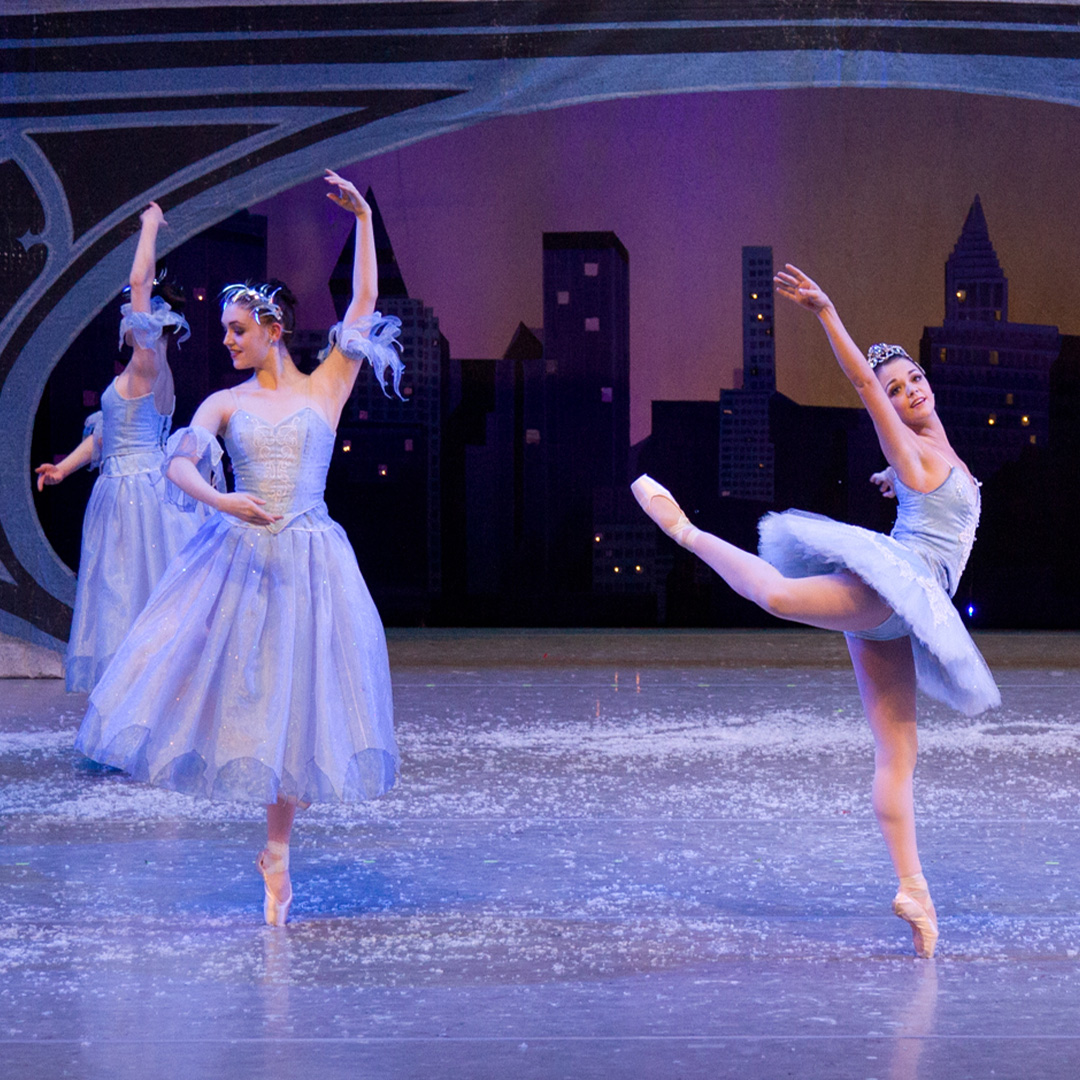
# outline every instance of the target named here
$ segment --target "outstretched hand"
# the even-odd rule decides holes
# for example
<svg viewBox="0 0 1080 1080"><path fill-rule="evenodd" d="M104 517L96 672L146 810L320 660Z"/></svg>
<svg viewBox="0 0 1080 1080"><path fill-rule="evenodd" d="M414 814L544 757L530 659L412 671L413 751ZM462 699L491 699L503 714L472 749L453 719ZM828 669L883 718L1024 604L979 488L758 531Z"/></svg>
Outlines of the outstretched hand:
<svg viewBox="0 0 1080 1080"><path fill-rule="evenodd" d="M39 466L34 470L37 477L37 489L39 492L43 491L44 486L58 484L65 479L66 473L55 464L47 463Z"/></svg>
<svg viewBox="0 0 1080 1080"><path fill-rule="evenodd" d="M140 215L140 221L145 226L151 224L155 225L159 227L168 225L161 207L156 202L151 201L146 208Z"/></svg>
<svg viewBox="0 0 1080 1080"><path fill-rule="evenodd" d="M362 217L371 214L371 208L355 186L332 170L327 169L324 178L327 183L335 186L338 190L327 192L328 198L358 217Z"/></svg>
<svg viewBox="0 0 1080 1080"><path fill-rule="evenodd" d="M890 466L885 469L871 475L870 482L878 486L881 496L888 498L895 498L895 490L894 483L896 475L893 468Z"/></svg>
<svg viewBox="0 0 1080 1080"><path fill-rule="evenodd" d="M785 264L785 270L777 273L773 278L777 293L816 314L820 312L831 305L830 299L814 281L792 264Z"/></svg>

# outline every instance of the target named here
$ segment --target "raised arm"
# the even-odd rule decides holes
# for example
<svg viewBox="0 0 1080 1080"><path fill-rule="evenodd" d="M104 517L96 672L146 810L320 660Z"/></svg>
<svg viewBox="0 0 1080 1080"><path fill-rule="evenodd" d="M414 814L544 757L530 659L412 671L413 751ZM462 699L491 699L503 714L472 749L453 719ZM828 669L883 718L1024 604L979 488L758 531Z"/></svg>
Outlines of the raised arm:
<svg viewBox="0 0 1080 1080"><path fill-rule="evenodd" d="M816 315L824 330L838 364L855 389L870 415L887 461L903 476L912 479L924 470L918 436L904 424L890 403L885 391L869 363L844 326L831 300L816 283L792 264L786 264L785 269L773 277L777 293Z"/></svg>
<svg viewBox="0 0 1080 1080"><path fill-rule="evenodd" d="M131 313L151 313L156 261L156 239L161 227L168 224L158 203L151 202L140 216L141 230L129 278ZM156 348L143 348L134 338L131 342L133 349L132 358L125 372L123 391L125 396L132 397L151 392L161 371L163 353Z"/></svg>
<svg viewBox="0 0 1080 1080"><path fill-rule="evenodd" d="M356 231L352 281L352 295L342 323L342 331L374 312L377 298L378 278L371 209L354 185L331 170L327 170L325 180L334 188L327 193L328 198L355 216ZM334 409L332 414L336 419L347 400L357 377L363 358L352 358L335 346L312 377L319 386L321 392L329 398L328 407Z"/></svg>

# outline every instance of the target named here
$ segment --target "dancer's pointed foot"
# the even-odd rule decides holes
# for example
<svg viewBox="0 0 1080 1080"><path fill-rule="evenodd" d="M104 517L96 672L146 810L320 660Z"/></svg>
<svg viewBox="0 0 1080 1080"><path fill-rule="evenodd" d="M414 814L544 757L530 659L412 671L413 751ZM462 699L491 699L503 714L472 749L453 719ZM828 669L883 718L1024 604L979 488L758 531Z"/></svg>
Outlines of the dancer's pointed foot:
<svg viewBox="0 0 1080 1080"><path fill-rule="evenodd" d="M642 509L665 533L681 545L687 548L699 530L691 523L668 490L648 475L643 473L631 484L631 490Z"/></svg>
<svg viewBox="0 0 1080 1080"><path fill-rule="evenodd" d="M893 902L893 912L911 925L915 952L920 958L933 958L939 934L937 916L924 876L921 873L900 878L900 886Z"/></svg>
<svg viewBox="0 0 1080 1080"><path fill-rule="evenodd" d="M268 841L267 846L258 856L256 864L263 877L264 883L264 918L267 925L285 927L293 897L289 869L289 844L277 841Z"/></svg>

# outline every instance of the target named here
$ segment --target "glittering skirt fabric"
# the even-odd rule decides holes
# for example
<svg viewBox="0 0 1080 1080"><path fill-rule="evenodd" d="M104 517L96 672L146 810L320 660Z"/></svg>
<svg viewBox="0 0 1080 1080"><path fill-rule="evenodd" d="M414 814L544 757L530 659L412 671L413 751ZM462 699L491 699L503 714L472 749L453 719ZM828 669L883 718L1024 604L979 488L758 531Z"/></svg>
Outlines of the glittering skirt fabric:
<svg viewBox="0 0 1080 1080"><path fill-rule="evenodd" d="M790 578L848 570L862 579L886 601L896 614L887 621L888 637L910 635L919 685L925 693L970 716L1000 704L1000 693L983 658L971 638L931 562L917 550L888 535L801 511L767 514L759 524L759 552L764 559ZM857 636L874 637L874 632Z"/></svg>
<svg viewBox="0 0 1080 1080"><path fill-rule="evenodd" d="M139 780L209 798L272 804L280 796L305 802L353 802L377 797L394 785L399 757L393 733L392 691L383 627L343 530L327 516L324 507L303 514L278 533L243 525L227 515L214 514L174 561L95 690L75 746L91 759L123 769Z"/></svg>
<svg viewBox="0 0 1080 1080"><path fill-rule="evenodd" d="M75 606L65 665L66 685L69 691L89 692L98 681L176 553L195 532L201 518L183 513L163 500L165 481L158 466L152 470L126 475L101 475L95 483L84 517Z"/></svg>

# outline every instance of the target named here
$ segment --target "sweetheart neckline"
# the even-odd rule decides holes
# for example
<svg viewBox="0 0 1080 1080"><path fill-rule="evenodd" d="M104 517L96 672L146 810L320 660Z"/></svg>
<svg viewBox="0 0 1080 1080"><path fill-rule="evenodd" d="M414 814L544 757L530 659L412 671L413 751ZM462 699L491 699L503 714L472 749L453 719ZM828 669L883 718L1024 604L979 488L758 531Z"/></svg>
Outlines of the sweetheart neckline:
<svg viewBox="0 0 1080 1080"><path fill-rule="evenodd" d="M336 430L332 428L323 416L312 405L305 405L288 414L274 423L241 406L234 410L226 424L226 434L231 425L233 417L242 412L265 426L275 429L279 427L287 421L293 419L305 411L311 411L329 432L336 438Z"/></svg>

